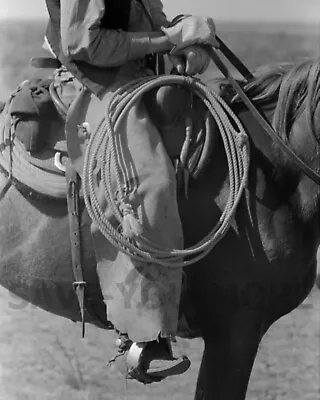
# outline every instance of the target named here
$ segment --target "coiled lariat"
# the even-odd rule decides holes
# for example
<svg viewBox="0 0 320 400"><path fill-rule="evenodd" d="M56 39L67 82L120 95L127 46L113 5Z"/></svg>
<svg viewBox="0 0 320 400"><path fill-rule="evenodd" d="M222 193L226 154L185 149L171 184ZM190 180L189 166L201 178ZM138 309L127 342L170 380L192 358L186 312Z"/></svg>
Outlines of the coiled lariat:
<svg viewBox="0 0 320 400"><path fill-rule="evenodd" d="M223 99L211 90L198 79L183 76L171 75L156 77L143 77L124 85L113 94L104 117L95 131L91 134L85 156L83 175L83 191L85 203L90 217L97 225L99 230L112 245L137 261L151 262L167 267L183 267L194 263L205 257L224 236L227 232L242 195L243 191L247 184L250 158L248 139L240 121ZM173 84L186 86L203 101L218 126L223 142L228 164L230 187L227 203L218 221L211 231L198 243L186 249L164 248L153 242L143 235L143 230L137 217L124 191L123 182L135 182L133 172L125 162L122 154L119 125L132 106L141 100L145 93L156 88ZM98 167L102 173L100 183L103 187L105 198L121 228L120 230L113 226L104 212L97 197L95 182ZM117 199L115 199L114 190L111 181L111 164L115 176L117 188ZM137 188L131 186L130 191Z"/></svg>

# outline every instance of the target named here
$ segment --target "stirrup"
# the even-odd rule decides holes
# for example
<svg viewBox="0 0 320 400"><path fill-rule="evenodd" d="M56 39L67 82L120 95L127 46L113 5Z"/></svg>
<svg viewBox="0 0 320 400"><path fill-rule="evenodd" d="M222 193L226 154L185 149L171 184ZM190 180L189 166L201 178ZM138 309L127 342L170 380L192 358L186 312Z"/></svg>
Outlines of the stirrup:
<svg viewBox="0 0 320 400"><path fill-rule="evenodd" d="M114 363L119 372L127 379L134 379L142 383L147 384L155 382L159 382L170 376L182 374L190 367L190 360L185 356L177 358L173 358L172 350L169 343L161 343L156 341L139 343L135 343L130 340L127 335L121 335L117 341L118 349L118 355L109 363ZM156 354L156 358L152 356ZM163 341L167 339L162 339Z"/></svg>
<svg viewBox="0 0 320 400"><path fill-rule="evenodd" d="M148 343L134 343L129 339L127 335L121 334L117 342L118 350L118 354L106 365L109 366L114 364L117 370L127 379L134 379L144 384L149 384L155 382L160 382L163 378L155 377L149 377L143 369L141 363L141 356L143 351L147 344Z"/></svg>

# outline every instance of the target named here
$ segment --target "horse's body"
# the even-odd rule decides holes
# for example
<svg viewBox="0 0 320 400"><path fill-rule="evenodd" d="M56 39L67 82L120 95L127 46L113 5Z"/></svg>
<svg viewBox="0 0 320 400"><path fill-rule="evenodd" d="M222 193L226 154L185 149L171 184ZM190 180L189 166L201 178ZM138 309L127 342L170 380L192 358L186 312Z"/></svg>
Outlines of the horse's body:
<svg viewBox="0 0 320 400"><path fill-rule="evenodd" d="M206 258L197 264L187 268L188 298L195 305L197 324L206 343L197 387L196 399L232 400L244 400L252 367L260 340L272 323L298 306L310 292L316 274L316 253L319 242L320 219L319 214L320 188L297 169L268 138L250 113L241 103L234 103L233 109L241 120L251 139L251 162L248 189L239 206L232 226L225 237ZM53 313L72 319L79 319L76 298L71 288L72 277L68 221L65 203L29 197L12 186L2 193L0 221L1 231L0 249L1 253L0 280L1 284L20 296ZM204 236L217 220L226 202L229 186L227 164L221 141L217 139L209 165L201 177L191 185L188 198L179 197L179 208L183 224L186 247L193 244ZM289 129L287 139L295 153L305 161L310 167L319 172L320 160L320 149L315 136L311 134L309 116L312 111L314 134L320 134L320 109L314 105L319 101L318 85L312 81L312 67L319 75L319 67L315 63L304 67L306 71L291 77L288 97L298 96L297 88L304 86L314 104L308 104L308 97L303 97L307 105L300 110L287 110L289 117L296 116L295 124L284 123ZM83 224L85 278L89 283L88 292L99 291L93 250L89 232L89 219L84 217ZM273 94L278 94L277 85L285 79L277 73L269 75L269 80L265 87L273 87ZM274 101L271 91L267 97ZM7 182L2 175L0 182ZM313 92L312 85L317 87Z"/></svg>

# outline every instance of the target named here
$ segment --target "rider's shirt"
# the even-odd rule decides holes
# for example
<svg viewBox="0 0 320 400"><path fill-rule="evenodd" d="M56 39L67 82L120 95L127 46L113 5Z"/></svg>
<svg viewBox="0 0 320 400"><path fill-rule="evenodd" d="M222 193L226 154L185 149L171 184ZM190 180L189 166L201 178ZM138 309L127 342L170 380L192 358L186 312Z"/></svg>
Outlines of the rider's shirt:
<svg viewBox="0 0 320 400"><path fill-rule="evenodd" d="M152 28L142 9L141 5L135 0L131 0L131 6L128 33L122 30L100 29L100 23L102 18L108 11L103 0L85 1L86 5L85 7L78 5L84 0L61 0L61 26L62 48L72 59L84 61L96 66L103 67L123 65L128 60L143 58L148 50L148 41L145 36L140 32L150 32ZM146 3L158 27L167 22L166 18L162 10L162 3L158 0L149 0Z"/></svg>
<svg viewBox="0 0 320 400"><path fill-rule="evenodd" d="M112 81L115 67L123 65L129 60L141 59L147 54L149 43L148 39L144 32L149 32L153 29L147 16L138 0L116 0L112 2L104 0L62 0L58 2L54 0L46 0L51 20L51 26L55 29L49 29L46 36L52 50L60 60L74 75L91 89L96 94ZM152 17L156 29L169 23L163 11L163 6L160 0L143 0ZM126 1L129 13L128 21L122 21L126 16L121 16L122 20L110 14L115 13L116 7L111 8L108 4L113 3L123 11ZM50 8L55 11L50 13ZM111 23L115 21L116 26ZM60 43L56 44L58 38Z"/></svg>

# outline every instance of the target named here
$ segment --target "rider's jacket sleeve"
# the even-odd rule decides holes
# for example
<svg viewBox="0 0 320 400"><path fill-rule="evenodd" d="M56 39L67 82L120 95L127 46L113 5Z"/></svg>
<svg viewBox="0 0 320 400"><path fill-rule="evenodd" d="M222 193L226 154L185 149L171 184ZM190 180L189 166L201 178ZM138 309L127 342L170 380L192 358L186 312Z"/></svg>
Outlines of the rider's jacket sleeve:
<svg viewBox="0 0 320 400"><path fill-rule="evenodd" d="M142 58L148 53L149 43L149 39L146 33L152 30L149 22L141 6L137 0L132 0L131 5L129 28L128 32L121 30L112 30L101 28L101 21L107 11L106 6L107 2L103 0L61 0L61 44L63 53L72 60L77 61L83 61L92 65L100 67L111 67L123 65L128 61ZM154 23L157 28L166 23L166 18L163 12L162 4L160 0L144 0L144 1L154 20Z"/></svg>

